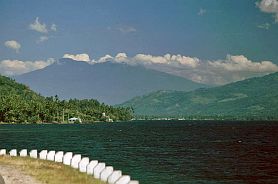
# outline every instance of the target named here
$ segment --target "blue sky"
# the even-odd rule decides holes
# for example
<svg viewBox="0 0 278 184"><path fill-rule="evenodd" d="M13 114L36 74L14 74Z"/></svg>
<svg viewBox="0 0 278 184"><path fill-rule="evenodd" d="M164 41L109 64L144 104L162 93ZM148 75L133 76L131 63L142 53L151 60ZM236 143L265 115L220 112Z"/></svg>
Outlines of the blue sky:
<svg viewBox="0 0 278 184"><path fill-rule="evenodd" d="M243 55L252 61L269 61L278 65L278 24L275 20L275 16L278 15L278 8L275 4L277 0L263 0L273 2L274 9L264 9L255 3L262 0L153 0L149 1L145 0L138 1L126 0L27 0L0 0L0 61L7 60L34 61L40 60L45 61L49 58L60 59L65 53L76 54L86 53L92 58L98 58L108 54L113 56L123 52L130 56L142 53L157 56L163 56L169 54L197 57L201 60L214 60L225 59L228 55ZM46 24L47 34L30 29L30 24L34 24L37 17L40 24ZM20 44L20 48L16 49L12 46L8 46L4 42L13 40ZM50 30L54 23L57 30Z"/></svg>

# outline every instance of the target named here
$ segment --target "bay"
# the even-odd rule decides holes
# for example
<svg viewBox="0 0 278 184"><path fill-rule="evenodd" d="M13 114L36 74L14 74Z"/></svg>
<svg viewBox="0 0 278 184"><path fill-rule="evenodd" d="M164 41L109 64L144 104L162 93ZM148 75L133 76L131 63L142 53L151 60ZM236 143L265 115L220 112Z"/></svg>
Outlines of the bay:
<svg viewBox="0 0 278 184"><path fill-rule="evenodd" d="M241 183L277 183L278 179L278 122L247 122L201 121L135 121L133 122L107 123L98 123L87 125L60 125L54 124L32 125L0 125L0 148L10 149L15 148L19 150L25 148L27 149L72 151L104 162L108 165L114 166L114 168L122 170L124 174L129 174L134 179L139 180L141 184L161 184L202 183L206 184Z"/></svg>

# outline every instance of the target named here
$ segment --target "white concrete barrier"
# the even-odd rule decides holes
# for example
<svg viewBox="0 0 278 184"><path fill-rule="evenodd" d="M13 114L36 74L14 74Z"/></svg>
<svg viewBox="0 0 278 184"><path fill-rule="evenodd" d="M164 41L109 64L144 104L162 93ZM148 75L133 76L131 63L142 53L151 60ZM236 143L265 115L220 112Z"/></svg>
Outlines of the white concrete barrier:
<svg viewBox="0 0 278 184"><path fill-rule="evenodd" d="M63 164L66 165L70 166L71 165L71 161L73 156L73 153L71 152L66 152L63 158Z"/></svg>
<svg viewBox="0 0 278 184"><path fill-rule="evenodd" d="M10 149L9 155L12 156L17 156L17 150L16 149L12 149L11 151Z"/></svg>
<svg viewBox="0 0 278 184"><path fill-rule="evenodd" d="M47 155L47 160L52 161L56 160L55 159L55 151L49 151Z"/></svg>
<svg viewBox="0 0 278 184"><path fill-rule="evenodd" d="M132 180L127 184L139 184L139 181L133 180Z"/></svg>
<svg viewBox="0 0 278 184"><path fill-rule="evenodd" d="M1 149L0 152L0 157L2 155L6 155L6 149Z"/></svg>
<svg viewBox="0 0 278 184"><path fill-rule="evenodd" d="M128 184L129 183L131 179L129 175L123 175L123 176L119 178L120 179L116 181L115 184Z"/></svg>
<svg viewBox="0 0 278 184"><path fill-rule="evenodd" d="M105 167L105 169L101 172L100 177L101 181L107 182L108 178L113 172L113 167L112 166L109 166Z"/></svg>
<svg viewBox="0 0 278 184"><path fill-rule="evenodd" d="M64 152L63 151L60 151L56 152L54 161L57 162L62 163L63 161Z"/></svg>
<svg viewBox="0 0 278 184"><path fill-rule="evenodd" d="M87 166L89 163L90 162L88 157L84 157L84 159L83 157L79 163L79 171L83 173L86 173L87 171Z"/></svg>
<svg viewBox="0 0 278 184"><path fill-rule="evenodd" d="M87 166L87 174L89 175L93 175L94 171L94 168L98 165L98 161L97 160L94 160L90 161L90 162Z"/></svg>
<svg viewBox="0 0 278 184"><path fill-rule="evenodd" d="M113 172L108 178L108 183L110 184L114 184L122 175L122 171L118 170L114 171Z"/></svg>
<svg viewBox="0 0 278 184"><path fill-rule="evenodd" d="M27 149L24 149L19 152L20 157L24 157L28 156L28 154Z"/></svg>
<svg viewBox="0 0 278 184"><path fill-rule="evenodd" d="M43 150L38 154L38 150L32 150L29 152L29 156L32 158L40 158L38 159L53 161L63 163L63 164L71 166L72 168L79 169L79 171L83 173L87 173L89 175L93 175L95 179L99 179L102 181L107 182L110 184L139 184L139 181L131 180L130 176L128 175L122 175L122 171L118 170L114 171L114 170L112 166L107 166L107 168L105 163L100 163L96 160L94 160L90 161L88 157L81 158L81 154L77 154L73 156L73 152L66 152L65 155L63 151L51 151ZM24 157L28 156L28 152L27 149L22 149L19 153L19 157ZM13 149L9 151L9 155L12 156L17 156L17 149ZM2 155L6 155L7 153L6 149L0 149L0 156Z"/></svg>
<svg viewBox="0 0 278 184"><path fill-rule="evenodd" d="M47 159L47 155L48 151L46 150L42 150L39 154L39 158L43 160L46 160Z"/></svg>
<svg viewBox="0 0 278 184"><path fill-rule="evenodd" d="M31 158L33 158L37 159L38 158L38 154L37 150L31 150L29 154Z"/></svg>
<svg viewBox="0 0 278 184"><path fill-rule="evenodd" d="M73 156L71 162L71 167L77 169L78 169L79 165L79 163L81 160L81 155L79 154L77 154Z"/></svg>
<svg viewBox="0 0 278 184"><path fill-rule="evenodd" d="M100 174L104 169L106 165L104 164L106 163L98 163L98 164L94 169L94 174L93 172L94 178L99 179L100 179Z"/></svg>

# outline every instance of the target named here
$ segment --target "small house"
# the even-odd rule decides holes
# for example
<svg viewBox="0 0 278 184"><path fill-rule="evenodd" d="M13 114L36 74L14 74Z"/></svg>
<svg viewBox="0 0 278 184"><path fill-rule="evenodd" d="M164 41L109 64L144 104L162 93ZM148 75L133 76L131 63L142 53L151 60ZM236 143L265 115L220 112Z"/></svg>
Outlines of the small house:
<svg viewBox="0 0 278 184"><path fill-rule="evenodd" d="M69 121L67 122L72 123L76 123L77 122L78 123L82 123L81 119L79 118L74 117L67 120Z"/></svg>

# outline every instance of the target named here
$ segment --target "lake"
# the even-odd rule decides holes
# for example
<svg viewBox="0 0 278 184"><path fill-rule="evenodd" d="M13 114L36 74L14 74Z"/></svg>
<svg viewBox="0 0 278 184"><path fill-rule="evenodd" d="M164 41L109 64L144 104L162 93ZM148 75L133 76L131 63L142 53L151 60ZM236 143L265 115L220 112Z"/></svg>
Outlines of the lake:
<svg viewBox="0 0 278 184"><path fill-rule="evenodd" d="M88 125L0 125L0 148L15 148L19 150L24 148L31 149L39 149L71 151L105 162L108 165L114 166L114 168L122 170L124 174L129 174L134 179L139 180L141 184L191 184L198 183L211 184L234 183L243 184L260 183L264 184L271 183L276 184L278 180L278 122L230 122L198 121L139 121L137 122L105 123L99 123Z"/></svg>

